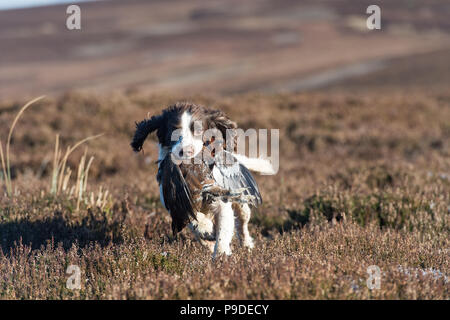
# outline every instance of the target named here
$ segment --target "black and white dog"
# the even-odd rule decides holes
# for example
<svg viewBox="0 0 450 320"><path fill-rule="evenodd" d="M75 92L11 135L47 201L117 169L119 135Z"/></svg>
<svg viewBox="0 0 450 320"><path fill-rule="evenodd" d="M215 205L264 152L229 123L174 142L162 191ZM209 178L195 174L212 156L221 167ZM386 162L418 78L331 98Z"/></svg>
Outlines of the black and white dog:
<svg viewBox="0 0 450 320"><path fill-rule="evenodd" d="M175 234L188 225L198 240L213 252L213 257L223 253L227 255L231 254L231 243L235 227L242 245L248 248L254 248L253 240L248 231L248 224L251 213L250 206L257 206L262 200L258 187L249 170L271 175L273 171L270 161L264 159L252 158L236 153L233 144L236 140L236 123L230 120L223 112L210 109L190 103L177 103L162 111L162 114L151 117L136 124L136 130L131 145L134 151L140 151L147 136L155 130L159 141L159 151L157 179L159 183L161 201L172 217L172 229ZM224 147L231 145L231 150Z"/></svg>

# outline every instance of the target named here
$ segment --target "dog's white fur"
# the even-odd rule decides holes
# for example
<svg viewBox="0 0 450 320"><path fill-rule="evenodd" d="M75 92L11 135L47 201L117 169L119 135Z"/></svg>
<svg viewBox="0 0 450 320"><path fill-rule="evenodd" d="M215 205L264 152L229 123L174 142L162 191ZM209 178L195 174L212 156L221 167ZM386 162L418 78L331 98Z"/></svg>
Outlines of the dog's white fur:
<svg viewBox="0 0 450 320"><path fill-rule="evenodd" d="M234 157L241 163L250 170L253 171L258 172L262 174L270 175L275 174L275 171L270 161L266 159L256 158L249 158L244 155L233 153Z"/></svg>
<svg viewBox="0 0 450 320"><path fill-rule="evenodd" d="M172 148L171 152L180 160L190 159L196 156L202 150L203 146L203 141L201 136L194 136L190 129L190 125L192 120L192 116L187 112L183 112L181 119L181 130L179 129L173 132L177 135L179 135L178 140ZM183 151L182 156L179 152ZM176 138L172 140L176 140Z"/></svg>

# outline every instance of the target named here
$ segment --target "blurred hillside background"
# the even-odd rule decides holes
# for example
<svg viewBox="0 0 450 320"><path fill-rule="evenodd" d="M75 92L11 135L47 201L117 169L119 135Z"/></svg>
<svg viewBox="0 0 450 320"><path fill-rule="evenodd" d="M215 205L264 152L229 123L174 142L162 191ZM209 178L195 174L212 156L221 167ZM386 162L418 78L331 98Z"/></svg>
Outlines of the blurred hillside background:
<svg viewBox="0 0 450 320"><path fill-rule="evenodd" d="M414 86L449 87L450 80L450 2L441 0L355 1L346 0L300 1L289 0L221 1L180 0L124 1L80 1L82 30L70 30L66 28L67 4L7 10L0 10L0 95L2 99L26 98L42 94L55 94L70 90L86 90L98 93L113 90L141 90L147 92L163 92L217 94L226 95L250 91L273 92L292 92L327 88L350 89L384 88L395 89ZM371 3L381 6L382 29L370 31L366 27L366 9ZM16 1L15 6L52 3L54 1ZM11 8L12 1L0 1L0 8Z"/></svg>

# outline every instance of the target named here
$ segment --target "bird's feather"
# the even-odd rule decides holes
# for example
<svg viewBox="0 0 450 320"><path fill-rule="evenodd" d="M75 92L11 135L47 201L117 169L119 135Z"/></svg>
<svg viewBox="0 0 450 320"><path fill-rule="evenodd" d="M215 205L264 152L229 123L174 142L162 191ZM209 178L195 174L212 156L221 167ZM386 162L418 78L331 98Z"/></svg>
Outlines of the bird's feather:
<svg viewBox="0 0 450 320"><path fill-rule="evenodd" d="M172 160L169 153L160 163L158 174L158 180L162 188L164 203L172 218L172 229L174 233L180 232L190 221L190 217L195 219L194 205L193 205L191 192L187 184L179 167Z"/></svg>
<svg viewBox="0 0 450 320"><path fill-rule="evenodd" d="M239 195L243 196L240 202L249 203L256 206L262 203L262 198L256 182L248 169L243 165L231 154L226 151L221 152L216 157L212 171L213 176L217 184L223 188L229 191L231 195ZM228 156L231 161L224 161Z"/></svg>

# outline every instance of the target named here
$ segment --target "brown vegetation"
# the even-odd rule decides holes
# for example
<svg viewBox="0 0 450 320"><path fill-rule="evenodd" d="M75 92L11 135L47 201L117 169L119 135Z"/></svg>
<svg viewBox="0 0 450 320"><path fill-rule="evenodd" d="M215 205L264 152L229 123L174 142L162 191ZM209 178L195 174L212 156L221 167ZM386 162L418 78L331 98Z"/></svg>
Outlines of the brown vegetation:
<svg viewBox="0 0 450 320"><path fill-rule="evenodd" d="M42 100L25 112L17 124L11 142L11 172L14 188L12 197L8 197L4 188L0 199L0 299L94 299L153 298L332 299L449 299L450 167L450 96L448 91L424 91L359 93L249 94L226 98L191 96L188 100L222 109L243 128L280 128L280 172L275 176L256 176L265 203L254 211L250 228L257 241L251 254L234 245L235 255L212 263L210 253L194 240L186 229L175 239L171 237L169 216L160 203L156 178L156 146L148 141L140 154L133 154L129 144L135 122L184 97L133 92L106 96L69 93L60 97ZM87 155L95 157L90 167L87 194L108 190L112 199L100 209L93 200L77 203L77 198L65 193L53 195L51 191L53 153L56 134L60 134L59 144L62 148L99 133L105 133L100 138L87 142ZM0 104L0 136L3 141L22 102ZM82 290L66 289L66 267L72 264L80 266L82 273ZM367 268L375 264L382 270L381 289L369 290L366 285ZM67 164L74 173L85 151L81 146L68 159Z"/></svg>

